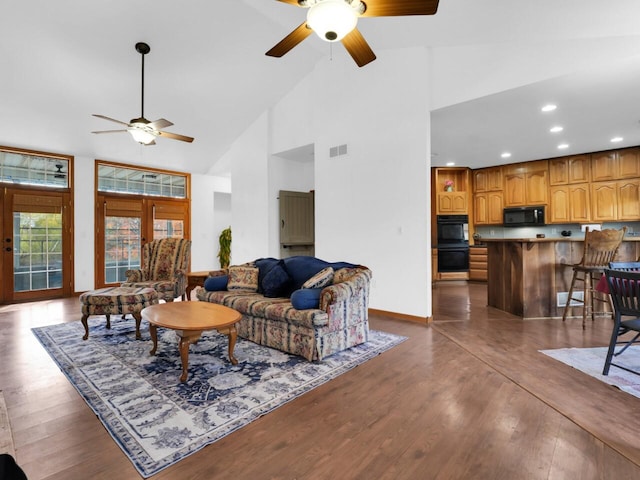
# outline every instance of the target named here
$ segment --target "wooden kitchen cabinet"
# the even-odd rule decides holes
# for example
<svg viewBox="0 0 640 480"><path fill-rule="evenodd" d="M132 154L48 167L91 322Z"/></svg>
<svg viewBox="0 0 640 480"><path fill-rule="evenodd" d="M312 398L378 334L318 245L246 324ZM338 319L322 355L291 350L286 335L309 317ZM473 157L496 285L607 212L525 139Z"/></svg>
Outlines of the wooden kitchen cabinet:
<svg viewBox="0 0 640 480"><path fill-rule="evenodd" d="M616 183L617 189L617 198L618 204L617 219L624 221L636 221L640 220L640 179L617 181Z"/></svg>
<svg viewBox="0 0 640 480"><path fill-rule="evenodd" d="M487 281L487 247L474 247L469 248L469 280L483 281Z"/></svg>
<svg viewBox="0 0 640 480"><path fill-rule="evenodd" d="M617 219L617 199L616 184L607 182L605 183L595 183L591 184L591 220L595 222L614 221Z"/></svg>
<svg viewBox="0 0 640 480"><path fill-rule="evenodd" d="M595 153L591 157L591 176L593 182L617 180L627 178L635 178L640 177L640 149L636 147L626 149Z"/></svg>
<svg viewBox="0 0 640 480"><path fill-rule="evenodd" d="M436 215L445 214L468 214L470 205L470 170L467 168L453 167L449 168L443 167L437 167L432 169L432 201L434 202ZM452 184L449 188L446 183L451 182Z"/></svg>
<svg viewBox="0 0 640 480"><path fill-rule="evenodd" d="M505 174L504 203L504 207L544 205L548 203L549 188L548 175L547 169Z"/></svg>
<svg viewBox="0 0 640 480"><path fill-rule="evenodd" d="M474 171L474 184L476 192L501 191L503 190L503 176L501 167L489 167L487 168L479 169Z"/></svg>
<svg viewBox="0 0 640 480"><path fill-rule="evenodd" d="M468 211L468 199L467 192L437 192L437 214L466 214Z"/></svg>
<svg viewBox="0 0 640 480"><path fill-rule="evenodd" d="M520 173L505 174L504 201L505 206L526 206L525 183L525 172Z"/></svg>
<svg viewBox="0 0 640 480"><path fill-rule="evenodd" d="M503 223L503 205L504 205L502 192L488 192L486 193L479 193L475 195L474 202L474 223L477 225L498 225Z"/></svg>
<svg viewBox="0 0 640 480"><path fill-rule="evenodd" d="M617 169L618 179L635 178L640 177L640 148L629 148L617 152Z"/></svg>
<svg viewBox="0 0 640 480"><path fill-rule="evenodd" d="M591 184L591 205L592 213L591 220L596 222L613 221L636 221L640 220L640 179L621 180L616 182L607 182Z"/></svg>
<svg viewBox="0 0 640 480"><path fill-rule="evenodd" d="M580 155L558 158L549 160L549 186L579 183L588 183L590 180L590 170L591 154Z"/></svg>
<svg viewBox="0 0 640 480"><path fill-rule="evenodd" d="M550 207L548 211L548 219L549 223L584 223L590 221L590 194L589 183L581 184L550 187Z"/></svg>

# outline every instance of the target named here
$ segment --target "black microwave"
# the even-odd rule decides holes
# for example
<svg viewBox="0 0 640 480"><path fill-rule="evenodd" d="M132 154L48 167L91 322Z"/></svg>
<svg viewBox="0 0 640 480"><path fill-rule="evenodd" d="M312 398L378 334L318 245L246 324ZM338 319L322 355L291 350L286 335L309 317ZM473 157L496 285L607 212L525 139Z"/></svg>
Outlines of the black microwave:
<svg viewBox="0 0 640 480"><path fill-rule="evenodd" d="M544 206L533 206L531 207L520 207L504 208L503 213L503 227L520 227L543 226L545 225L545 217Z"/></svg>

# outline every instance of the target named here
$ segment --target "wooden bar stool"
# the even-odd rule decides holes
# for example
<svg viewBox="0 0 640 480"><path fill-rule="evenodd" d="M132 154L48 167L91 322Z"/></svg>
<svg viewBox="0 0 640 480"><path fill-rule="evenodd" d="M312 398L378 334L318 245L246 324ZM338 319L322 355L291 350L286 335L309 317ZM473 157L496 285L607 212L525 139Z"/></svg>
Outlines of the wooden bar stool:
<svg viewBox="0 0 640 480"><path fill-rule="evenodd" d="M583 259L577 264L573 265L573 275L563 315L563 321L565 321L570 308L573 308L572 300L581 302L583 308L582 325L584 330L587 316L591 316L592 322L594 318L594 301L610 302L609 298L600 297L599 293L594 290L605 270L609 268L609 263L614 260L627 228L626 226L619 230L611 229L589 231L588 226L585 232ZM583 295L582 299L573 295L577 285L580 281L582 285Z"/></svg>

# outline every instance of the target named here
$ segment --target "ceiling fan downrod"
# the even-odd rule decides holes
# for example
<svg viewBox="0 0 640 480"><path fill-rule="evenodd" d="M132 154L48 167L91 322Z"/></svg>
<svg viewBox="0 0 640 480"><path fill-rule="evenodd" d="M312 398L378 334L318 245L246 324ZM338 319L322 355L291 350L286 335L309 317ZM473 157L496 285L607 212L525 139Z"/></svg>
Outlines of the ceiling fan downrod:
<svg viewBox="0 0 640 480"><path fill-rule="evenodd" d="M136 51L140 53L142 57L141 68L141 119L144 119L144 56L150 52L150 46L143 42L138 42L135 46Z"/></svg>

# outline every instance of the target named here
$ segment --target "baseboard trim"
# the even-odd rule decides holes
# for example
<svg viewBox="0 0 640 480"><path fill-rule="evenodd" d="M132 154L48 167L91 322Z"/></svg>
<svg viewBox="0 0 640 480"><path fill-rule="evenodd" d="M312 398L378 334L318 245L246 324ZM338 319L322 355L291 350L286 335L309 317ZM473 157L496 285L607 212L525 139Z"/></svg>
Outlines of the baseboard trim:
<svg viewBox="0 0 640 480"><path fill-rule="evenodd" d="M432 323L433 319L432 317L424 317L416 316L394 312L386 311L377 309L373 309L369 308L368 310L370 314L378 314L383 315L402 320L412 321L417 323L428 324Z"/></svg>

